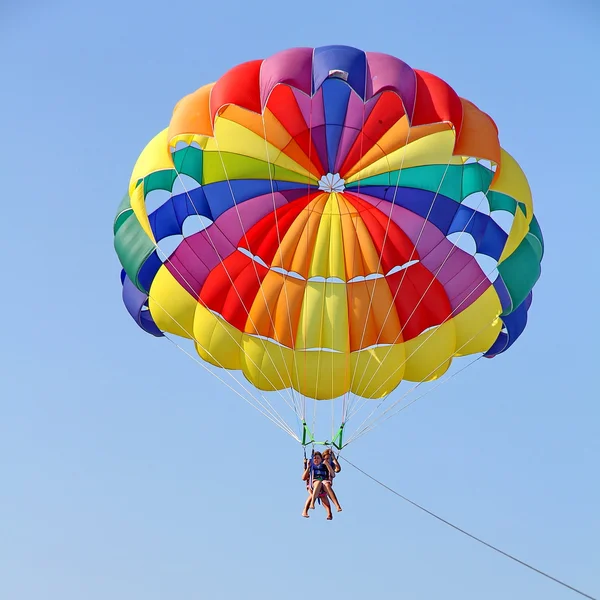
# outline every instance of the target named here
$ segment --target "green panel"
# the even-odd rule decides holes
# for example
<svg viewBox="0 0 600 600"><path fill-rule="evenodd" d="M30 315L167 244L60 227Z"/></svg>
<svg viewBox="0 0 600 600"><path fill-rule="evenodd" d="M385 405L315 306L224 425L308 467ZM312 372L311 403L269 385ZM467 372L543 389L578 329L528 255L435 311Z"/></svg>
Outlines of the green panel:
<svg viewBox="0 0 600 600"><path fill-rule="evenodd" d="M346 185L348 189L356 188L360 186L391 186L390 172L385 172L385 173L378 175L355 181ZM398 174L398 171L394 171L394 173Z"/></svg>
<svg viewBox="0 0 600 600"><path fill-rule="evenodd" d="M428 166L414 167L400 170L396 170L376 176L366 178L349 184L347 188L355 188L359 186L396 186L426 190L446 196L456 201L460 201L461 197L462 177L463 166L459 165L426 165Z"/></svg>
<svg viewBox="0 0 600 600"><path fill-rule="evenodd" d="M311 181L308 177L258 159L228 152L205 152L203 156L203 179L201 183L206 185L214 182L241 179L274 179L304 183L308 183Z"/></svg>
<svg viewBox="0 0 600 600"><path fill-rule="evenodd" d="M167 170L162 170L151 173L144 178L144 194L146 195L150 192L156 190L163 190L172 191L173 184L177 177L177 172L173 169L169 169Z"/></svg>
<svg viewBox="0 0 600 600"><path fill-rule="evenodd" d="M490 206L490 211L498 210L502 210L510 212L514 215L516 212L517 203L513 198L502 193L493 191L489 191L487 196Z"/></svg>
<svg viewBox="0 0 600 600"><path fill-rule="evenodd" d="M199 184L202 180L203 153L201 149L192 146L188 146L177 151L172 155L175 168L179 173L189 176L196 180Z"/></svg>
<svg viewBox="0 0 600 600"><path fill-rule="evenodd" d="M131 207L129 194L125 194L117 210L113 229L113 233L116 234L116 233L123 223L130 216L132 211Z"/></svg>
<svg viewBox="0 0 600 600"><path fill-rule="evenodd" d="M519 306L529 293L538 279L541 273L541 269L537 251L528 238L531 236L526 236L514 253L504 261L498 265L498 270L509 291L514 307Z"/></svg>
<svg viewBox="0 0 600 600"><path fill-rule="evenodd" d="M494 173L477 163L470 163L463 166L462 187L462 199L476 192L488 192Z"/></svg>
<svg viewBox="0 0 600 600"><path fill-rule="evenodd" d="M538 221L534 215L530 224L530 233L537 238L540 244L541 248L542 256L540 256L540 260L543 255L544 247L544 242L542 233Z"/></svg>
<svg viewBox="0 0 600 600"><path fill-rule="evenodd" d="M115 235L114 242L115 250L124 269L131 281L141 290L148 294L148 290L143 289L139 283L137 276L141 267L148 257L155 249L154 245L140 225L135 215L132 211L127 213L128 217L123 221Z"/></svg>

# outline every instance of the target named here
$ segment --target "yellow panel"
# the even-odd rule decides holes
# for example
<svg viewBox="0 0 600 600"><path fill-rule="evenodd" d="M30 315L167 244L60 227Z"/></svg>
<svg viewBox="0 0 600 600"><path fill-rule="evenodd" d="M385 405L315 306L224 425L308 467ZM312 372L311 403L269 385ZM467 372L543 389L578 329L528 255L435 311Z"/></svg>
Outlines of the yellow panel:
<svg viewBox="0 0 600 600"><path fill-rule="evenodd" d="M134 213L136 216L141 227L155 245L156 241L150 225L146 209L144 185L142 184L137 187L130 196L130 203Z"/></svg>
<svg viewBox="0 0 600 600"><path fill-rule="evenodd" d="M455 140L455 134L453 130L445 130L420 138L374 162L347 179L348 184L363 179L398 169L405 169L418 166L438 164L462 164L462 158L453 155Z"/></svg>
<svg viewBox="0 0 600 600"><path fill-rule="evenodd" d="M498 263L500 263L507 259L517 248L528 233L529 231L529 226L526 217L518 207L516 208L515 217L512 223L509 235L500 258Z"/></svg>
<svg viewBox="0 0 600 600"><path fill-rule="evenodd" d="M499 316L503 310L494 287L490 286L475 302L466 309L452 318L456 331L456 356L463 356L487 351L492 345L501 331L502 323Z"/></svg>
<svg viewBox="0 0 600 600"><path fill-rule="evenodd" d="M346 284L327 282L307 282L301 311L296 339L296 349L313 348L329 348L342 352L347 352L349 348L348 335L348 314Z"/></svg>
<svg viewBox="0 0 600 600"><path fill-rule="evenodd" d="M384 133L375 146L368 150L365 154L355 165L342 175L346 179L354 175L362 169L383 157L399 149L405 147L412 142L429 135L442 131L448 131L451 126L447 123L439 123L416 126L409 129L407 117L405 115Z"/></svg>
<svg viewBox="0 0 600 600"><path fill-rule="evenodd" d="M218 116L215 123L215 138L208 138L205 147L205 152L228 152L258 159L266 163L284 168L308 178L316 182L317 180L309 171L290 158L278 148L265 140L263 136L257 134L238 123Z"/></svg>
<svg viewBox="0 0 600 600"><path fill-rule="evenodd" d="M331 193L326 203L320 221L317 236L314 245L313 254L309 271L309 277L335 277L345 280L344 252L340 215L337 194Z"/></svg>
<svg viewBox="0 0 600 600"><path fill-rule="evenodd" d="M183 288L166 267L162 264L153 280L149 293L149 310L156 324L161 330L192 339L194 330L194 315L198 304L195 298Z"/></svg>
<svg viewBox="0 0 600 600"><path fill-rule="evenodd" d="M346 285L342 283L327 282L324 285L323 291L325 295L325 302L323 322L322 324L323 330L323 347L332 349L342 352L349 352L349 346L348 317L347 294Z"/></svg>
<svg viewBox="0 0 600 600"><path fill-rule="evenodd" d="M349 387L350 377L349 360L347 354L321 351L295 351L296 369L293 374L295 378L294 386L301 394L321 400L331 399L343 395Z"/></svg>
<svg viewBox="0 0 600 600"><path fill-rule="evenodd" d="M454 320L449 320L438 327L424 332L412 339L405 342L406 352L405 379L416 382L427 381L439 378L449 367L456 348L456 334Z"/></svg>
<svg viewBox="0 0 600 600"><path fill-rule="evenodd" d="M294 221L282 239L279 248L272 261L273 266L281 267L287 270L296 272L307 278L310 265L311 255L315 237L318 231L321 214L329 194L324 193L319 195L313 200L308 205Z"/></svg>
<svg viewBox="0 0 600 600"><path fill-rule="evenodd" d="M139 180L156 171L174 168L167 137L168 133L168 127L154 137L146 146L140 155L134 167L130 181L129 188L130 197Z"/></svg>
<svg viewBox="0 0 600 600"><path fill-rule="evenodd" d="M528 182L524 173L514 158L503 149L501 149L501 165L499 171L490 188L491 190L503 193L513 198L519 202L524 203L526 207L527 225L531 222L533 215L533 204L531 192Z"/></svg>
<svg viewBox="0 0 600 600"><path fill-rule="evenodd" d="M229 369L241 369L240 352L242 340L242 333L221 318L217 316L202 305L197 303L193 325L193 329L197 352L206 361L217 366Z"/></svg>
<svg viewBox="0 0 600 600"><path fill-rule="evenodd" d="M391 392L402 380L404 374L405 344L397 344L393 346L382 346L360 351L352 354L351 359L353 378L351 391L360 396L370 398L382 398Z"/></svg>
<svg viewBox="0 0 600 600"><path fill-rule="evenodd" d="M272 391L291 387L293 379L292 372L294 368L294 361L293 350L285 348L267 340L263 340L249 335L244 335L242 341L243 351L239 351L241 367L247 379L258 388L265 391Z"/></svg>

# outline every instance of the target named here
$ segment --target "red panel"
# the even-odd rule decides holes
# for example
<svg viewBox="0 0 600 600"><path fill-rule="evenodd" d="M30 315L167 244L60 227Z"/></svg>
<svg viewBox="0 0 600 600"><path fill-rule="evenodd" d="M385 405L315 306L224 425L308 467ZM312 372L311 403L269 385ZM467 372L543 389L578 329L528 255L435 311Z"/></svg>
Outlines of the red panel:
<svg viewBox="0 0 600 600"><path fill-rule="evenodd" d="M291 88L285 85L277 85L269 97L267 104L269 109L292 137L304 153L310 160L320 173L325 173L322 163L320 161L316 147L312 138L315 133L311 133L302 113L297 103L296 98Z"/></svg>
<svg viewBox="0 0 600 600"><path fill-rule="evenodd" d="M458 137L462 124L462 104L456 92L443 80L427 72L415 70L417 86L415 109L411 126L447 121L453 124Z"/></svg>
<svg viewBox="0 0 600 600"><path fill-rule="evenodd" d="M228 104L232 104L249 109L257 113L262 113L259 82L260 70L263 60L255 60L238 65L227 72L216 82L212 90L210 99L211 117L214 124L215 116L220 108Z"/></svg>
<svg viewBox="0 0 600 600"><path fill-rule="evenodd" d="M360 160L405 113L401 99L395 92L385 91L377 101L365 123L361 133L357 137L341 167L339 172L344 173L357 164Z"/></svg>
<svg viewBox="0 0 600 600"><path fill-rule="evenodd" d="M285 85L277 85L271 93L267 101L267 107L284 127L289 134L294 137L308 128L293 92L289 86Z"/></svg>
<svg viewBox="0 0 600 600"><path fill-rule="evenodd" d="M279 245L279 241L285 234L293 223L310 202L321 192L313 192L304 196L277 209L277 224L274 211L264 217L249 230L246 235L247 241L242 238L240 246L246 248L255 255L261 257L267 264L271 264ZM276 232L279 231L279 240Z"/></svg>
<svg viewBox="0 0 600 600"><path fill-rule="evenodd" d="M358 210L360 216L368 230L379 255L382 256L381 263L383 270L387 272L396 266L402 265L410 260L418 260L419 256L411 241L398 225L386 215L354 195L352 195L352 203Z"/></svg>
<svg viewBox="0 0 600 600"><path fill-rule="evenodd" d="M204 285L199 300L210 309L219 313L232 325L238 329L243 331L247 320L247 316L262 281L269 271L245 255L239 252L235 252L211 272Z"/></svg>
<svg viewBox="0 0 600 600"><path fill-rule="evenodd" d="M404 270L386 277L391 291L394 297L394 301L403 330L402 335L405 340L411 339L417 336L427 328L439 325L448 318L451 312L450 303L443 287L422 264L416 264Z"/></svg>

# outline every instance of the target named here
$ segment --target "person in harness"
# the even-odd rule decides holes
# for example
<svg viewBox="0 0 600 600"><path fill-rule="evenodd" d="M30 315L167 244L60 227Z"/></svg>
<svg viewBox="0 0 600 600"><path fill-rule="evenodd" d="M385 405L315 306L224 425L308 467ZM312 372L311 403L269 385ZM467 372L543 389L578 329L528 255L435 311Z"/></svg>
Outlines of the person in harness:
<svg viewBox="0 0 600 600"><path fill-rule="evenodd" d="M336 507L337 512L341 512L342 508L332 487L334 476L341 471L341 467L337 459L331 449L327 448L322 452L323 462L329 464L334 473L332 478L323 482L323 486L327 495L332 501Z"/></svg>
<svg viewBox="0 0 600 600"><path fill-rule="evenodd" d="M315 508L315 503L319 498L327 512L327 520L332 520L332 515L327 492L324 483L326 482L330 485L335 473L329 462L323 461L323 455L319 452L315 452L311 460L309 461L305 459L305 468L303 474L302 479L307 482L307 488L309 495L306 501L302 515L305 519L309 517L308 510Z"/></svg>

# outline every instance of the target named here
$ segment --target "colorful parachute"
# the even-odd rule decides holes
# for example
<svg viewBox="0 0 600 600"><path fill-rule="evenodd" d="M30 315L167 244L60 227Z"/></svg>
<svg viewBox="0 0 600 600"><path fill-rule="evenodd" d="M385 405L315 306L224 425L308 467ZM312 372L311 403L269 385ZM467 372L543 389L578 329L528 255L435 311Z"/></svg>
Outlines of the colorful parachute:
<svg viewBox="0 0 600 600"><path fill-rule="evenodd" d="M144 330L158 337L165 332L192 339L203 361L231 370L239 370L260 391L292 388L307 398L332 399L351 393L364 398L384 398L404 379L419 382L437 378L447 370L453 357L481 353L491 357L505 351L523 331L543 252L542 234L533 213L531 190L517 162L499 146L497 127L491 118L436 76L412 68L395 57L342 46L291 49L234 67L215 83L202 87L177 103L169 125L150 142L139 157L114 224L115 247L123 268L123 299L131 315ZM161 202L150 201L162 189Z"/></svg>

